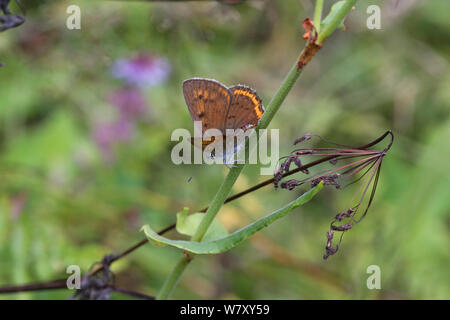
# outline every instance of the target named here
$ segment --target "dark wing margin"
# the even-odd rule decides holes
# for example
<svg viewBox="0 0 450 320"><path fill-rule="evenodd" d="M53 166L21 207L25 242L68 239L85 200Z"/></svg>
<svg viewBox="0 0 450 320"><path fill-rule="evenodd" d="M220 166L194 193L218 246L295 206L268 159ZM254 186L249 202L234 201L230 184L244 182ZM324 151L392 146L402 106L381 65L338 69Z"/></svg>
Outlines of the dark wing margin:
<svg viewBox="0 0 450 320"><path fill-rule="evenodd" d="M215 128L224 131L226 116L231 103L231 94L228 88L216 80L199 78L191 78L183 82L183 94L191 116L193 121L202 121L202 134L208 129Z"/></svg>
<svg viewBox="0 0 450 320"><path fill-rule="evenodd" d="M225 125L226 129L241 129L246 130L257 125L264 112L264 108L262 104L262 101L254 90L249 87L242 85L237 85L229 88L232 95L231 104L226 119L226 123Z"/></svg>

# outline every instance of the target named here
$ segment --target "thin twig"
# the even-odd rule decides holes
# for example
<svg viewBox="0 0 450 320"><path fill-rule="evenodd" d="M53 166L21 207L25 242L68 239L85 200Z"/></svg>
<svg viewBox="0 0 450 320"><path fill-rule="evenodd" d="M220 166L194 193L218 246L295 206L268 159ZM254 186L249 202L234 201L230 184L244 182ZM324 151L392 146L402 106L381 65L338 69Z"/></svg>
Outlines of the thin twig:
<svg viewBox="0 0 450 320"><path fill-rule="evenodd" d="M0 293L6 294L7 293L13 293L33 291L38 291L58 289L67 289L67 279L61 279L48 282L33 283L24 285L12 286L7 286L0 288ZM126 289L116 287L112 285L108 286L112 291L120 293L134 297L142 299L151 300L156 299L152 296L151 296L138 292Z"/></svg>
<svg viewBox="0 0 450 320"><path fill-rule="evenodd" d="M60 280L49 281L51 282L32 283L23 285L19 285L15 286L14 285L1 287L0 290L0 294L5 293L15 293L20 292L35 291L46 290L67 288L67 279L58 279Z"/></svg>
<svg viewBox="0 0 450 320"><path fill-rule="evenodd" d="M109 287L112 291L120 293L134 297L147 300L155 300L155 297L151 296L141 293L125 289L121 288L118 288L114 286L109 286Z"/></svg>

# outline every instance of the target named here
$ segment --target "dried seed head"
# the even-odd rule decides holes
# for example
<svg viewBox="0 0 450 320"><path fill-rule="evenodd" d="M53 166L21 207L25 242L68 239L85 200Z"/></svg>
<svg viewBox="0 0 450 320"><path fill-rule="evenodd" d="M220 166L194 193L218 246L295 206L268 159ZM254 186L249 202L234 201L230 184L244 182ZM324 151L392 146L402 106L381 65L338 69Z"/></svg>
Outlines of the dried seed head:
<svg viewBox="0 0 450 320"><path fill-rule="evenodd" d="M274 174L274 187L277 188L278 188L279 182L283 177L283 173L282 170L276 170Z"/></svg>
<svg viewBox="0 0 450 320"><path fill-rule="evenodd" d="M285 189L292 190L297 186L299 185L299 181L294 179L292 179L281 183L281 188Z"/></svg>
<svg viewBox="0 0 450 320"><path fill-rule="evenodd" d="M314 137L318 137L321 141L333 146L322 148L300 148L293 151L289 156L285 157L279 168L275 173L274 184L276 188L280 184L283 189L292 190L306 183L311 183L311 188L322 182L326 185L331 185L339 189L359 182L360 186L358 190L352 198L346 209L342 212L337 214L331 224L327 239L326 253L324 259L337 252L339 244L333 249L332 242L334 231L342 232L339 242L340 244L344 232L349 230L365 216L372 202L375 192L379 176L382 160L392 145L393 141L393 133L389 130L379 138L368 144L360 147L355 147L331 142L317 135L307 134L295 140L294 145L299 144ZM294 172L301 172L309 174L309 168L328 162L334 167L314 174L308 178L300 180L293 179L283 182L282 179ZM388 135L392 138L387 147L382 150L375 150L369 149L384 140ZM358 210L361 206L366 195L371 187L370 197L363 213L358 215ZM302 157L317 157L319 156L324 158L310 162L305 165ZM296 165L296 169L290 171L290 167L292 162ZM341 224L335 225L336 221ZM340 166L336 166L339 162Z"/></svg>
<svg viewBox="0 0 450 320"><path fill-rule="evenodd" d="M293 144L296 145L304 141L309 140L311 139L312 135L308 133L303 136L295 140Z"/></svg>

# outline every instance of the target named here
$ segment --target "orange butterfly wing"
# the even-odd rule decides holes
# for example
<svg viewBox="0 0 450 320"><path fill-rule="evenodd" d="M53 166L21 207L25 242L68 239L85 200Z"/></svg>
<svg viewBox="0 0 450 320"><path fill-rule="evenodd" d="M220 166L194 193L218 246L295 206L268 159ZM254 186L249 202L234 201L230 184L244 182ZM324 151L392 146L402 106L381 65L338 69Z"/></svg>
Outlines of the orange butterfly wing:
<svg viewBox="0 0 450 320"><path fill-rule="evenodd" d="M255 127L258 123L264 112L264 108L261 100L254 90L246 86L241 85L237 85L229 88L232 95L231 103L226 117L225 128L228 129L241 129L246 130Z"/></svg>

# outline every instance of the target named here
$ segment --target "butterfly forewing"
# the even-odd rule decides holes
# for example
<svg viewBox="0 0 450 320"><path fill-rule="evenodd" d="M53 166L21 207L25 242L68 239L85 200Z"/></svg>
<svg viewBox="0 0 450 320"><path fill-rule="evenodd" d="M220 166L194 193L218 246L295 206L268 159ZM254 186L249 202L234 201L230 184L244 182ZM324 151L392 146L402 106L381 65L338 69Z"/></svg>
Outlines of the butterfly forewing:
<svg viewBox="0 0 450 320"><path fill-rule="evenodd" d="M232 97L230 106L226 118L225 129L241 129L246 130L257 125L264 112L262 102L254 90L246 86L240 85L229 87Z"/></svg>
<svg viewBox="0 0 450 320"><path fill-rule="evenodd" d="M183 93L191 116L194 121L202 121L202 135L206 130L214 128L223 131L224 133L226 117L231 101L231 94L227 87L214 80L196 78L183 81Z"/></svg>

